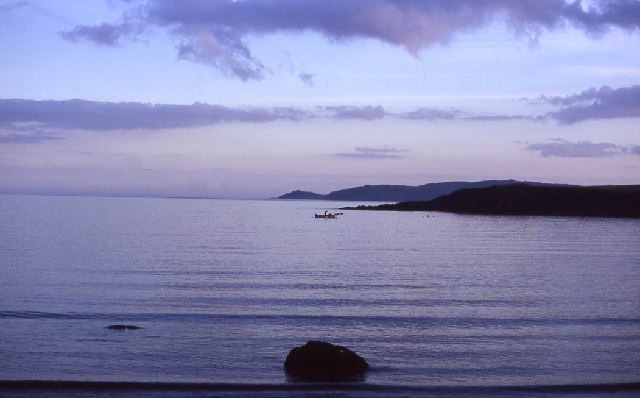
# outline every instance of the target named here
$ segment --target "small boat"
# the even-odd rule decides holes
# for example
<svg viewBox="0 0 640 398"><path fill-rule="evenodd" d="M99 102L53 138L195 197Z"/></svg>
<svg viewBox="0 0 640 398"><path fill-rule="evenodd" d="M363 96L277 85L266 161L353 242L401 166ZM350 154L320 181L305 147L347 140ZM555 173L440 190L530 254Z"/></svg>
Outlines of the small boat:
<svg viewBox="0 0 640 398"><path fill-rule="evenodd" d="M315 214L315 218L326 219L338 219L344 213L330 213L327 211L325 211L324 214Z"/></svg>

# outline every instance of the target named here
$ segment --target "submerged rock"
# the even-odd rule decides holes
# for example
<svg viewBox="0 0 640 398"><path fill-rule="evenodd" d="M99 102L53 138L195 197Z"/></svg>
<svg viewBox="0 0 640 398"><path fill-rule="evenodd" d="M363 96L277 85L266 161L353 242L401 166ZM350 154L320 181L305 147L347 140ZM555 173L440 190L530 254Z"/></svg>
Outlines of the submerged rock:
<svg viewBox="0 0 640 398"><path fill-rule="evenodd" d="M359 355L345 347L321 341L308 341L304 346L293 348L289 353L285 361L284 367L287 373L295 379L303 381L327 381L331 382L348 381L357 381L362 380L365 372L369 367L368 363Z"/></svg>
<svg viewBox="0 0 640 398"><path fill-rule="evenodd" d="M133 325L113 324L115 325L110 325L106 328L113 330L136 330L141 329L141 327Z"/></svg>

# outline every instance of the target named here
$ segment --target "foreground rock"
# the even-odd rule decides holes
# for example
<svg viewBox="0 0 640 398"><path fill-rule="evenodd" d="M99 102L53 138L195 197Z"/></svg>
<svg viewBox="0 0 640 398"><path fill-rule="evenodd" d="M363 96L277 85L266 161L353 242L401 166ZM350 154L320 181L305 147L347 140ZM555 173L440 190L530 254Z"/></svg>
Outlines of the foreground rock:
<svg viewBox="0 0 640 398"><path fill-rule="evenodd" d="M284 367L287 373L294 378L303 381L328 382L355 381L363 380L364 373L369 367L368 363L361 357L352 351L345 347L321 341L309 341L303 346L294 348L289 353L285 361Z"/></svg>

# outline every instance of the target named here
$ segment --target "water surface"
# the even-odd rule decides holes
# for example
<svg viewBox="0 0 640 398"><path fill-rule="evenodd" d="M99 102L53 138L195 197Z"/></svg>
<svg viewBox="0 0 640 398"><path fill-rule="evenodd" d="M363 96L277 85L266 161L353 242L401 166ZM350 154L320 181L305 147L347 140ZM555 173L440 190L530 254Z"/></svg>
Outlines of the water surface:
<svg viewBox="0 0 640 398"><path fill-rule="evenodd" d="M355 396L357 390L384 388L449 388L452 395L463 394L466 388L494 388L498 386L592 386L640 382L640 220L594 218L469 216L442 213L348 212L339 220L313 219L313 213L339 207L344 203L301 201L253 201L26 196L0 194L0 355L3 359L0 380L97 381L187 383L276 388L275 397L295 387L281 369L288 350L313 338L349 346L367 359L372 367L364 382L347 388L346 396ZM106 326L117 323L142 326L142 330L110 331Z"/></svg>

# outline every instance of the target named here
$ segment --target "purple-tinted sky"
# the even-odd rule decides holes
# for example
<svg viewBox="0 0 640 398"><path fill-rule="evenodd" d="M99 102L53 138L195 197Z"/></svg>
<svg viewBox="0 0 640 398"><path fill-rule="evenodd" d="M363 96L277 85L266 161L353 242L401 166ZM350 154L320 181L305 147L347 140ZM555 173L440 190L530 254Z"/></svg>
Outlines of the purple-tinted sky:
<svg viewBox="0 0 640 398"><path fill-rule="evenodd" d="M516 179L587 184L640 183L640 0L279 0L159 1L94 0L79 2L57 0L23 1L0 0L0 191L268 198L297 188L321 192L363 184L421 184L445 180Z"/></svg>

